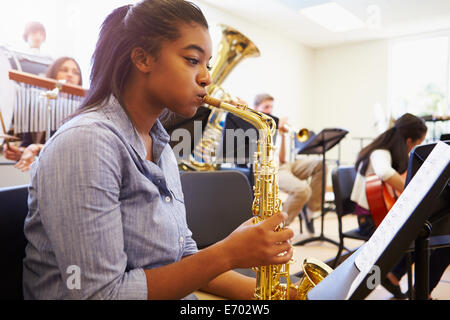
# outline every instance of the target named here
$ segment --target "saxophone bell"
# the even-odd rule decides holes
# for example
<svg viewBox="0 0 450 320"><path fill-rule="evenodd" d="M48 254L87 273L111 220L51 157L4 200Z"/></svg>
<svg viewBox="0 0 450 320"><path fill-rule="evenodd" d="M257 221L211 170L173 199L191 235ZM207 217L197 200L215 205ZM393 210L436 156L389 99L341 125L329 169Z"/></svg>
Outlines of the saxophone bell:
<svg viewBox="0 0 450 320"><path fill-rule="evenodd" d="M307 300L307 295L311 289L312 289L334 270L323 262L314 258L305 258L302 265L303 267L304 274L299 283L297 289L296 300Z"/></svg>

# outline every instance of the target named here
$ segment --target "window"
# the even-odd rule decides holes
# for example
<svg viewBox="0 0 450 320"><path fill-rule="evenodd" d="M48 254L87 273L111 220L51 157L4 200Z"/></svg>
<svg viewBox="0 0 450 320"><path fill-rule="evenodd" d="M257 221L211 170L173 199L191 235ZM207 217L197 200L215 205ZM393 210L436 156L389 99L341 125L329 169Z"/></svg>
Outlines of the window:
<svg viewBox="0 0 450 320"><path fill-rule="evenodd" d="M448 116L450 112L449 107L449 62L450 58L449 54L450 32L449 34L410 40L404 40L398 41L392 44L391 49L390 72L391 76L390 83L390 96L389 100L391 116L395 119L407 112L430 119L437 116ZM429 128L428 135L429 139L438 139L444 133L449 133L449 121L426 121Z"/></svg>

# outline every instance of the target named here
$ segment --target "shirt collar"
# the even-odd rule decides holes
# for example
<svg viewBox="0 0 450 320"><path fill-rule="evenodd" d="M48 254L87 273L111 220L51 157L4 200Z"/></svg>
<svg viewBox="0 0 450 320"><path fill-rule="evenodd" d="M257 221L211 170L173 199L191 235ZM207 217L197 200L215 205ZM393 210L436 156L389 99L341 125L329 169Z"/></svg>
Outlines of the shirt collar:
<svg viewBox="0 0 450 320"><path fill-rule="evenodd" d="M143 161L146 159L147 153L144 143L137 132L125 110L114 96L112 94L103 110L107 118L112 121L119 130L126 140L140 157ZM170 141L170 137L162 125L158 118L155 124L149 133L151 135L153 142L153 158L155 163L159 163L163 150Z"/></svg>

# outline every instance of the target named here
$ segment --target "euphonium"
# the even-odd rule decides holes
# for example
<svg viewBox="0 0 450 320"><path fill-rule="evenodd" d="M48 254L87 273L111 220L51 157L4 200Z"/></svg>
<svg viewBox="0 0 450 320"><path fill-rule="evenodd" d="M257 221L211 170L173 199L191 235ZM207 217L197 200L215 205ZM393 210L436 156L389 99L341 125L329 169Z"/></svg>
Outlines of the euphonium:
<svg viewBox="0 0 450 320"><path fill-rule="evenodd" d="M244 59L250 57L258 57L260 54L258 49L251 40L235 29L225 25L220 25L222 29L222 37L217 54L212 65L211 74L212 83L207 89L207 95L215 97L221 94L220 99L225 100L230 103L232 102L231 98L224 92L220 86L228 75L235 67L239 63ZM222 138L223 126L223 119L226 112L222 110L212 109L210 114L200 142L194 148L193 156L191 155L189 161L181 161L180 166L182 170L205 171L212 171L217 169L213 159L216 149Z"/></svg>
<svg viewBox="0 0 450 320"><path fill-rule="evenodd" d="M279 192L277 177L277 166L274 160L274 154L275 148L272 140L276 130L276 123L271 117L251 109L243 105L235 106L211 97L205 96L203 101L207 104L235 115L252 124L259 131L259 138L256 152L254 158L254 200L252 208L255 223L258 223L266 219L279 212L281 208L281 201L278 196ZM296 290L296 298L301 299L305 299L308 292L313 287L331 272L331 268L319 261L311 259L307 259L304 264L304 276L297 287L290 283L289 264L262 266L255 268L257 275L257 283L255 291L255 299L262 300L289 300L289 290L294 287ZM281 226L277 228L280 230L285 226ZM284 277L285 283L281 282Z"/></svg>

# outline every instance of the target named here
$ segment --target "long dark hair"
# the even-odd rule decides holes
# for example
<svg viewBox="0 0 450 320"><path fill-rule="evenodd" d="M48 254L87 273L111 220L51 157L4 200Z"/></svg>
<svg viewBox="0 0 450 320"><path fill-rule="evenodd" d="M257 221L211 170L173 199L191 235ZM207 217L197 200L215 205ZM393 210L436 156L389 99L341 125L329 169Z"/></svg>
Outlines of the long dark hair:
<svg viewBox="0 0 450 320"><path fill-rule="evenodd" d="M101 107L110 95L114 95L123 106L122 92L132 68L131 53L133 48L140 47L156 58L159 52L162 41L169 40L175 40L180 36L179 27L183 24L197 23L208 28L208 24L201 10L195 5L188 1L180 0L144 0L134 5L128 5L115 9L105 20L102 25L98 41L92 59L91 83L90 88L81 106L73 116Z"/></svg>
<svg viewBox="0 0 450 320"><path fill-rule="evenodd" d="M82 80L81 70L79 65L77 61L73 58L69 57L61 57L56 60L51 64L47 70L46 75L46 77L53 79L56 79L59 70L64 63L69 60L73 61L76 65L80 74L80 82L76 85L82 86L83 83Z"/></svg>
<svg viewBox="0 0 450 320"><path fill-rule="evenodd" d="M414 142L421 138L426 134L427 130L424 120L409 113L406 113L396 121L394 127L389 129L379 136L370 144L359 152L355 167L358 171L360 164L362 164L360 171L361 175L365 175L368 167L371 153L375 150L380 149L384 149L390 152L392 159L392 166L397 172L402 173L406 171L408 164L408 149L406 141L410 137Z"/></svg>

